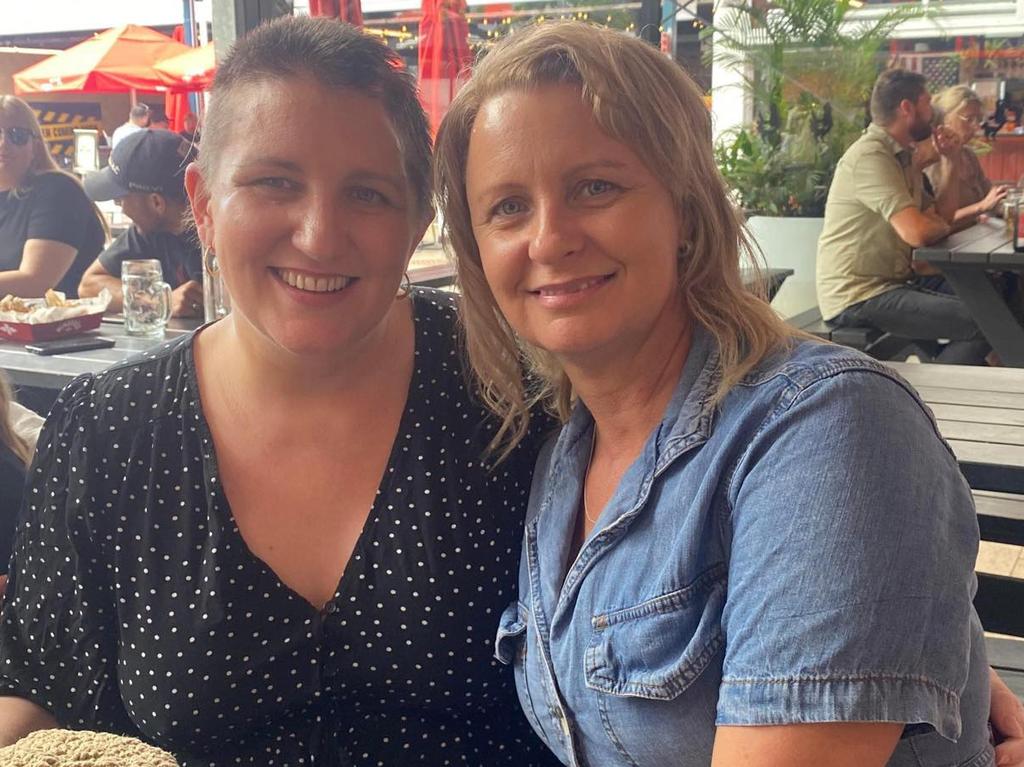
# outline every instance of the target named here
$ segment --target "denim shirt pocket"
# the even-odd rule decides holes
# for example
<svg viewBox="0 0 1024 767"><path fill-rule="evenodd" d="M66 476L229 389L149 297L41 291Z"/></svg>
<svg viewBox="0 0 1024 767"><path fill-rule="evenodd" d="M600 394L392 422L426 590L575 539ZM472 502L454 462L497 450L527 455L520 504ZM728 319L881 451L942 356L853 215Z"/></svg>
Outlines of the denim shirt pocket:
<svg viewBox="0 0 1024 767"><path fill-rule="evenodd" d="M630 607L596 615L592 619L593 634L585 655L585 680L589 689L612 695L665 701L675 699L697 679L722 647L724 642L721 620L726 594L727 572L724 564L716 564L706 570L688 585Z"/></svg>

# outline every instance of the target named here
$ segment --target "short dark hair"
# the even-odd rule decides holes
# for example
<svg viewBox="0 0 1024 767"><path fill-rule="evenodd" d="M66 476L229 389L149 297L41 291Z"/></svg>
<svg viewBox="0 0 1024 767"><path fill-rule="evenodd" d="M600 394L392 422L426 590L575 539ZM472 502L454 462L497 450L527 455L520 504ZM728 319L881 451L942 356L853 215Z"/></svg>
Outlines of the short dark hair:
<svg viewBox="0 0 1024 767"><path fill-rule="evenodd" d="M414 192L418 208L424 213L432 212L433 183L431 165L431 139L428 121L418 98L415 79L405 68L401 58L384 44L348 24L329 18L288 16L270 21L236 42L218 67L211 91L211 103L205 118L199 162L204 174L210 178L234 119L233 110L246 106L234 102L231 95L249 84L307 76L330 89L348 88L381 101L397 134L404 170Z"/></svg>
<svg viewBox="0 0 1024 767"><path fill-rule="evenodd" d="M130 109L130 117L137 120L144 118L150 113L150 108L144 103L138 103Z"/></svg>
<svg viewBox="0 0 1024 767"><path fill-rule="evenodd" d="M895 117L900 104L904 99L914 102L927 90L927 80L923 75L902 69L889 69L881 73L876 80L871 94L870 109L872 121L880 125L889 125Z"/></svg>

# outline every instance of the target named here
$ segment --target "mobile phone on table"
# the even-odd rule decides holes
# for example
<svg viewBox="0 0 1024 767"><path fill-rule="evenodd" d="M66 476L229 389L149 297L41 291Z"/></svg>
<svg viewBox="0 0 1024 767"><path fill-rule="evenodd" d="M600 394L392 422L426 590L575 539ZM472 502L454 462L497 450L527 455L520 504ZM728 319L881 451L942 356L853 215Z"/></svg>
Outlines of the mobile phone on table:
<svg viewBox="0 0 1024 767"><path fill-rule="evenodd" d="M109 348L115 346L115 340L110 338L95 336L97 337L79 337L35 342L25 345L26 350L39 355L55 355L97 349Z"/></svg>

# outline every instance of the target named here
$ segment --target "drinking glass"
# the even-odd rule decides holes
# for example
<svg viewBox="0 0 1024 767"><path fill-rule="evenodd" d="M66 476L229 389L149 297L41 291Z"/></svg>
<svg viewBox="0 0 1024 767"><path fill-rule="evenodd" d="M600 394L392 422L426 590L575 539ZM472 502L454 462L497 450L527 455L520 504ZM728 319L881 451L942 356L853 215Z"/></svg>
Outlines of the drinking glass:
<svg viewBox="0 0 1024 767"><path fill-rule="evenodd" d="M136 259L122 262L122 276L123 302L126 333L133 336L158 337L163 335L171 314L171 288L163 279L161 263L156 259Z"/></svg>

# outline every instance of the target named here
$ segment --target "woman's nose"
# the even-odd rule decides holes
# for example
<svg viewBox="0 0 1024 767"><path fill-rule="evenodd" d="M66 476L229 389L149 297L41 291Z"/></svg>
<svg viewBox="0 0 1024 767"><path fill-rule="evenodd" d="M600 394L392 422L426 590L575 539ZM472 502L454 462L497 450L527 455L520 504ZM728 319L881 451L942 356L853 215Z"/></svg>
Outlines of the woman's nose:
<svg viewBox="0 0 1024 767"><path fill-rule="evenodd" d="M562 202L538 205L530 247L530 259L538 262L550 263L579 251L584 239L581 224L577 216Z"/></svg>

